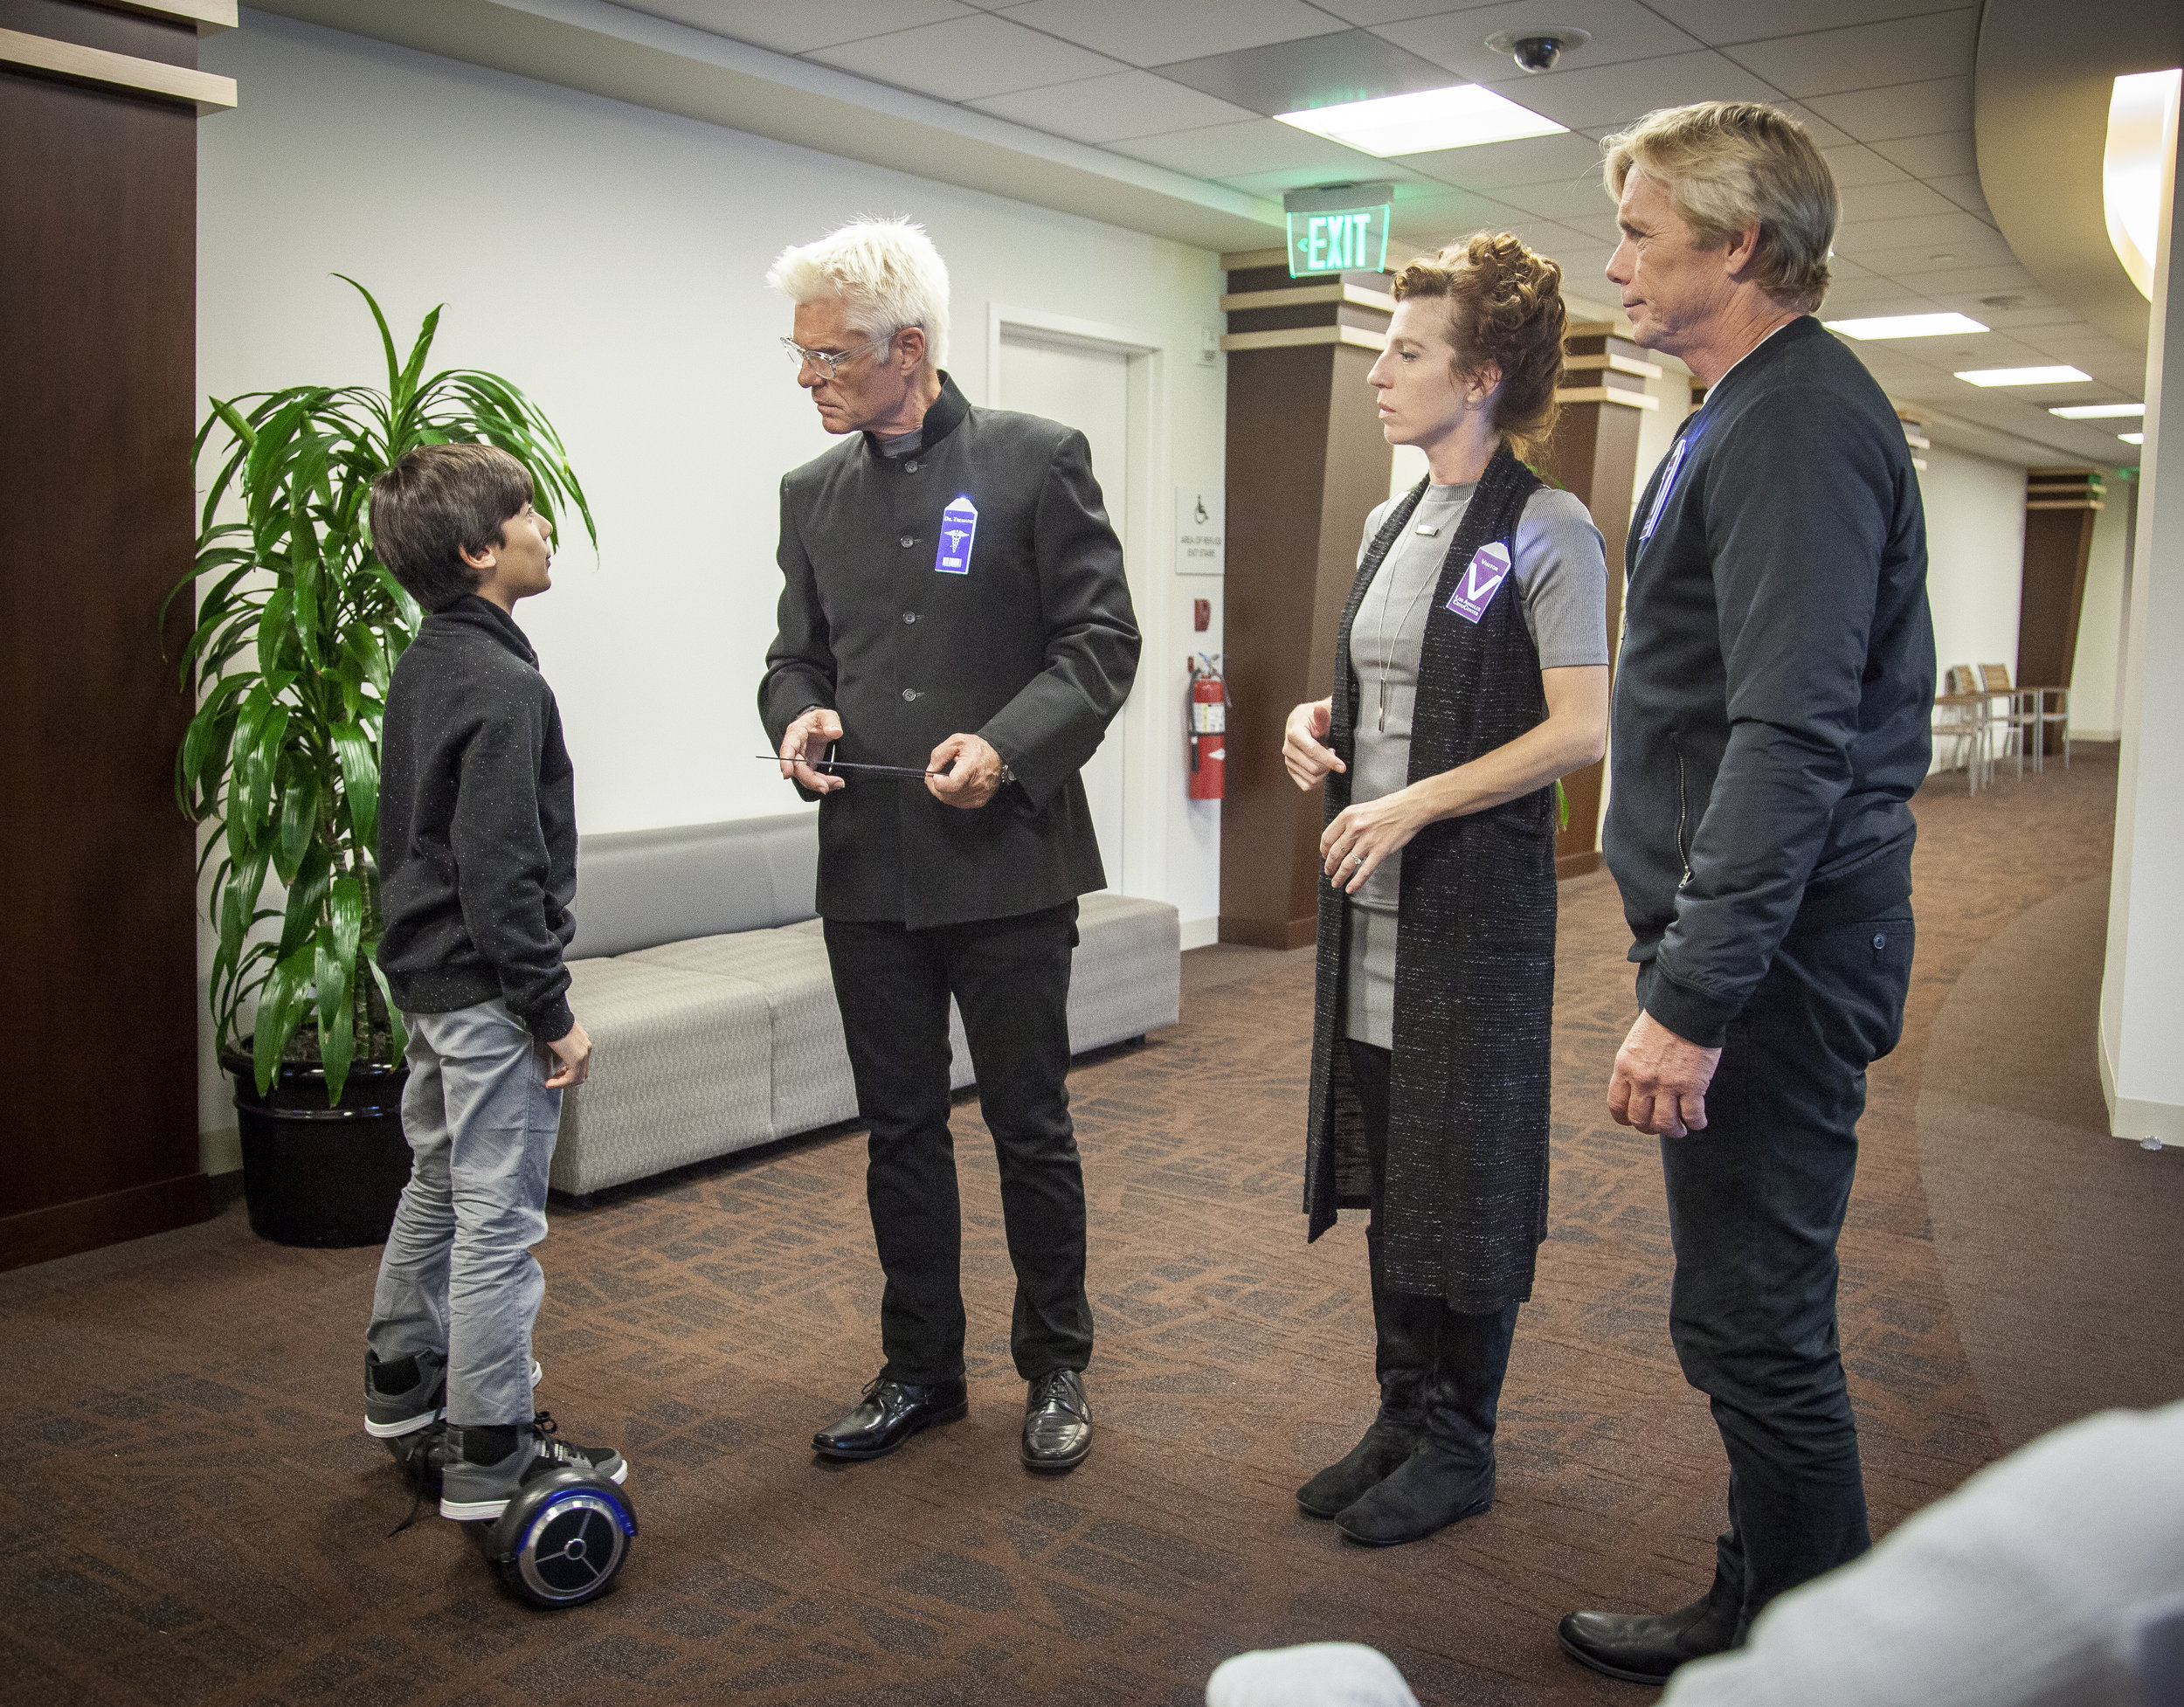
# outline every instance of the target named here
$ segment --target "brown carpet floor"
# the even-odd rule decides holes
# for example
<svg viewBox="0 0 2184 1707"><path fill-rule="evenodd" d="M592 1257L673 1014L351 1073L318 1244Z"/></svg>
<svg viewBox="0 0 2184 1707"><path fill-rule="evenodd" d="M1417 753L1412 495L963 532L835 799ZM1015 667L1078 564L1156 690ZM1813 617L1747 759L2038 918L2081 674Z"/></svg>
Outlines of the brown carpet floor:
<svg viewBox="0 0 2184 1707"><path fill-rule="evenodd" d="M814 1462L806 1443L874 1368L878 1275L862 1202L860 1139L837 1132L554 1213L540 1394L573 1438L621 1445L644 1532L615 1595L588 1609L543 1615L504 1599L454 1527L432 1519L389 1538L407 1503L388 1458L358 1428L360 1340L376 1252L293 1252L252 1241L237 1208L205 1227L0 1277L0 1402L11 1426L0 1565L0 1698L11 1703L491 1703L1196 1704L1211 1666L1241 1648L1344 1636L1386 1648L1427 1704L1637 1701L1558 1655L1552 1625L1571 1606L1676 1606L1705 1583L1724 1470L1703 1404L1682 1385L1664 1332L1669 1254L1655 1146L1606 1120L1604 1075L1633 1011L1620 909L1604 874L1565 885L1559 993L1553 1229L1505 1393L1499 1502L1489 1514L1418 1547L1365 1553L1296 1513L1293 1487L1353 1439L1372 1400L1361 1229L1350 1222L1307 1248L1297 1210L1310 957L1211 950L1188 957L1183 1025L1079 1064L1072 1080L1093 1207L1098 1450L1067 1480L1033 1480L1014 1462L1020 1393L1006 1349L1009 1291L993 1163L974 1101L959 1106L973 1414L883 1462L840 1469ZM2184 1163L2106 1139L2085 1090L2115 771L2112 756L2081 750L2077 764L1966 800L1945 783L1922 795L1917 978L1903 1047L1874 1072L1861 1180L1844 1241L1843 1327L1878 1530L1889 1527L2036 1429L2107 1403L2169 1396L2180 1336L2174 1232Z"/></svg>

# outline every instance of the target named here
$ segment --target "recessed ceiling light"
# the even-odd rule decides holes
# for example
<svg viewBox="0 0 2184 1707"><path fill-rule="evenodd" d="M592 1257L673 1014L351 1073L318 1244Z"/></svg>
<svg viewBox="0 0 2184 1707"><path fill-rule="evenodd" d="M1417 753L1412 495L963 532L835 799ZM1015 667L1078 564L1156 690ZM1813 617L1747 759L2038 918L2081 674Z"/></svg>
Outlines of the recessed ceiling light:
<svg viewBox="0 0 2184 1707"><path fill-rule="evenodd" d="M2105 403L2052 407L2048 412L2061 418L2076 420L2114 418L2144 416L2146 406L2143 403Z"/></svg>
<svg viewBox="0 0 2184 1707"><path fill-rule="evenodd" d="M1885 340L1981 332L1990 329L1984 324L1956 312L1930 314L1865 318L1823 322L1827 328L1860 341Z"/></svg>
<svg viewBox="0 0 2184 1707"><path fill-rule="evenodd" d="M1386 157L1565 133L1567 128L1474 83L1275 115L1278 121L1376 156Z"/></svg>
<svg viewBox="0 0 2184 1707"><path fill-rule="evenodd" d="M2135 288L2150 301L2162 200L2164 166L2174 152L2181 88L2184 88L2184 71L2171 69L2117 77L2113 81L2104 158L2104 198L2105 220L2111 245Z"/></svg>
<svg viewBox="0 0 2184 1707"><path fill-rule="evenodd" d="M1977 386L1992 387L2052 384L2089 382L2091 377L2072 366L2047 366L1959 371L1954 377Z"/></svg>
<svg viewBox="0 0 2184 1707"><path fill-rule="evenodd" d="M2145 436L2144 432L2117 434L2120 441L2135 446L2143 446Z"/></svg>

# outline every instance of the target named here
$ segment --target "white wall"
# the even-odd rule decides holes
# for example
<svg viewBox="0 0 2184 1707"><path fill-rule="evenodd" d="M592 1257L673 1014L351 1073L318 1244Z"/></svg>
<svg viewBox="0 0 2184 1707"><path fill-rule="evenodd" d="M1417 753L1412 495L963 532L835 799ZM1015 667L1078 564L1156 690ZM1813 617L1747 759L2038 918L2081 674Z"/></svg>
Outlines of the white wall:
<svg viewBox="0 0 2184 1707"><path fill-rule="evenodd" d="M2120 728L2120 681L2121 642L2134 484L2111 477L2107 480L2104 507L2096 515L2071 676L2069 722L2073 739L2116 740Z"/></svg>
<svg viewBox="0 0 2184 1707"><path fill-rule="evenodd" d="M1939 670L1958 665L2005 664L2015 672L2022 574L2025 491L2025 467L1936 446L1917 453L1928 466L1919 476L1925 512L1929 559L1928 587Z"/></svg>
<svg viewBox="0 0 2184 1707"><path fill-rule="evenodd" d="M339 271L372 287L400 336L436 303L446 303L435 363L495 370L520 384L559 426L599 520L599 556L565 525L554 591L519 612L562 702L577 773L579 821L588 833L799 810L769 765L754 701L780 582L773 560L780 475L830 446L777 342L791 317L762 276L778 250L864 212L909 213L924 222L952 268L950 370L974 404L988 397L989 308L995 304L1130 328L1158 348L1149 366L1152 441L1130 564L1145 652L1130 709L1137 817L1131 890L1173 902L1208 940L1218 909L1218 807L1185 804L1180 695L1185 654L1220 638L1189 633L1190 598L1219 594L1220 581L1172 575L1169 494L1177 482L1220 483L1224 461L1224 372L1196 360L1201 327L1218 327L1219 259L1208 252L563 89L247 11L242 30L206 40L204 68L239 79L240 108L200 125L198 390L218 396L311 380L370 383L379 374L376 333ZM207 1075L206 1125L232 1125L225 1089Z"/></svg>

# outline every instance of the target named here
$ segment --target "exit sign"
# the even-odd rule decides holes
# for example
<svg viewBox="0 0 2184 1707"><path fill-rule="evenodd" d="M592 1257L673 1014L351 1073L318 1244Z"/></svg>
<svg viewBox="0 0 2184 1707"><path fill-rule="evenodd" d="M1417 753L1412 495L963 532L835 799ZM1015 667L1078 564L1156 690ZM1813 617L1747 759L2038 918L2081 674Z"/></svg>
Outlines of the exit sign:
<svg viewBox="0 0 2184 1707"><path fill-rule="evenodd" d="M1384 270L1392 209L1392 183L1342 184L1289 193L1285 197L1289 269L1292 277L1333 272Z"/></svg>

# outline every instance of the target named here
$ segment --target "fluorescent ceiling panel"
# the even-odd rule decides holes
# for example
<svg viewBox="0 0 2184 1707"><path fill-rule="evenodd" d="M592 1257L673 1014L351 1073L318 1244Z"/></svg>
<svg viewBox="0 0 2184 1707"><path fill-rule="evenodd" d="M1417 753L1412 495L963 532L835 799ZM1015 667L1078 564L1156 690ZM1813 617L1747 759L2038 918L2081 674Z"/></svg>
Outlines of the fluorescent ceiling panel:
<svg viewBox="0 0 2184 1707"><path fill-rule="evenodd" d="M1562 134L1568 128L1478 85L1462 85L1274 115L1282 122L1381 158Z"/></svg>
<svg viewBox="0 0 2184 1707"><path fill-rule="evenodd" d="M2073 366L2048 366L1959 371L1954 377L1977 386L1987 387L2039 385L2088 382L2091 377Z"/></svg>
<svg viewBox="0 0 2184 1707"><path fill-rule="evenodd" d="M2051 407L2049 412L2060 418L2077 420L2128 418L2143 416L2146 406L2142 403L2107 403Z"/></svg>
<svg viewBox="0 0 2184 1707"><path fill-rule="evenodd" d="M2184 84L2184 69L2118 76L2113 82L2104 162L2104 197L2106 223L2112 246L2135 288L2150 301L2159 237L2163 168L2177 149L2180 86Z"/></svg>
<svg viewBox="0 0 2184 1707"><path fill-rule="evenodd" d="M2118 439L2123 442L2135 446L2143 446L2145 436L2143 432L2133 432L2118 434Z"/></svg>
<svg viewBox="0 0 2184 1707"><path fill-rule="evenodd" d="M1876 341L1985 332L1989 329L1985 324L1957 313L1935 313L1921 314L1889 316L1825 321L1827 328L1858 341Z"/></svg>

